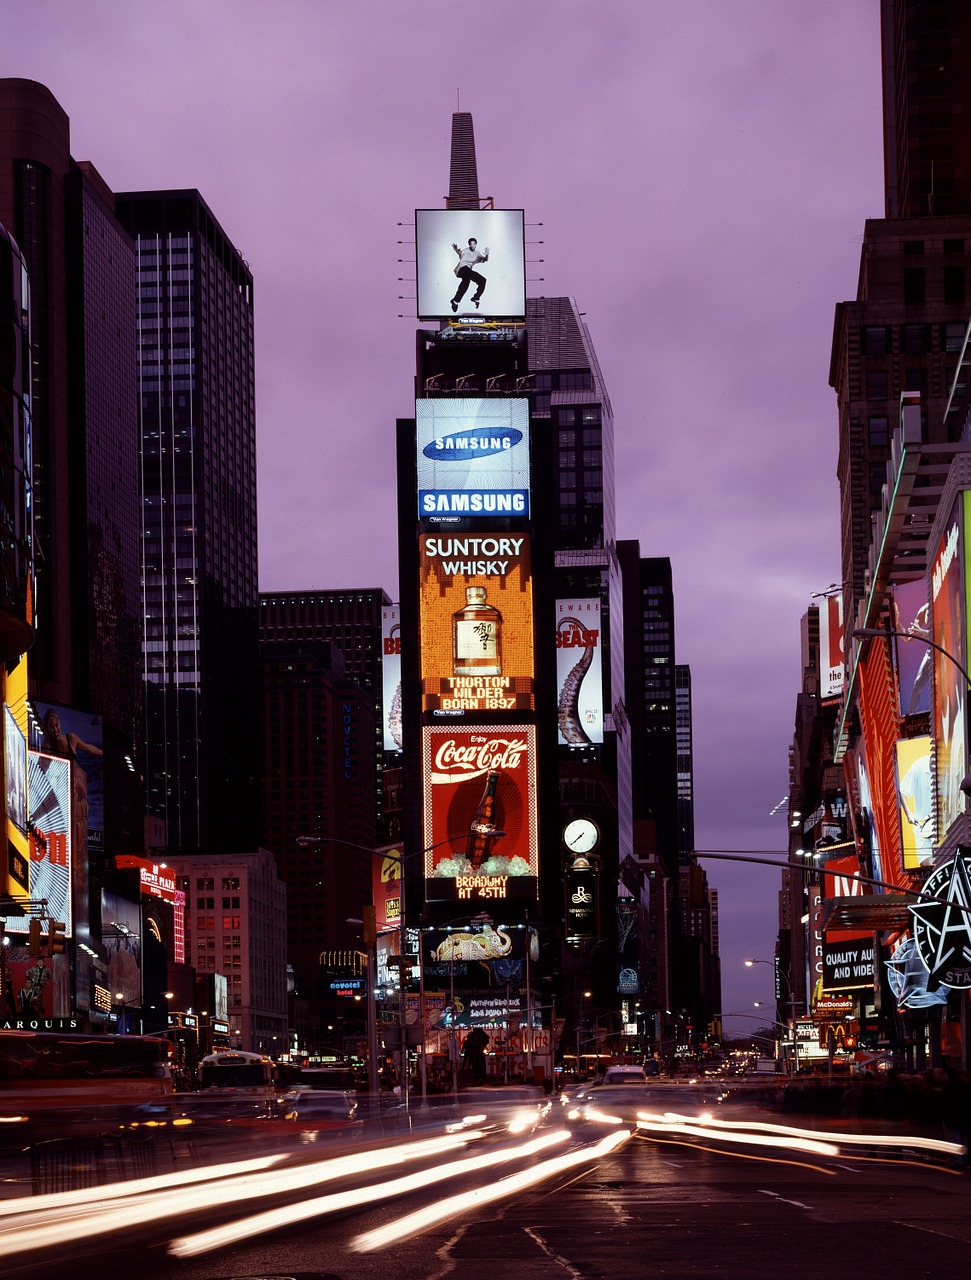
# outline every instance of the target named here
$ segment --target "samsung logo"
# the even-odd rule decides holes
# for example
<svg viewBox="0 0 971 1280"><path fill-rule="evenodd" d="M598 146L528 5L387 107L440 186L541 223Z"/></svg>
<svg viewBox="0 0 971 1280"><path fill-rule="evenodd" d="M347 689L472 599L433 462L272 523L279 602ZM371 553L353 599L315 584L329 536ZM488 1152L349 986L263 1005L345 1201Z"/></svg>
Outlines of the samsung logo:
<svg viewBox="0 0 971 1280"><path fill-rule="evenodd" d="M523 439L523 433L515 428L501 428L493 430L488 430L456 432L444 437L438 437L424 447L423 454L431 460L466 460L474 458L499 454L512 448Z"/></svg>
<svg viewBox="0 0 971 1280"><path fill-rule="evenodd" d="M451 491L423 491L419 495L419 510L421 516L453 516L457 518L467 515L528 515L528 492L519 490L475 491L471 490Z"/></svg>

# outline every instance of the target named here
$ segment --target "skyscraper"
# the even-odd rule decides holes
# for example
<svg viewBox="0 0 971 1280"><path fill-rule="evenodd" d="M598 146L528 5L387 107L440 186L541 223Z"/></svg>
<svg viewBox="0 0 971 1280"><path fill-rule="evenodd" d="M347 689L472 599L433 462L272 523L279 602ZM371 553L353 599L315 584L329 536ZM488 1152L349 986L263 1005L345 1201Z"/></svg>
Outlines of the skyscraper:
<svg viewBox="0 0 971 1280"><path fill-rule="evenodd" d="M149 811L165 819L170 850L216 852L255 848L259 835L255 698L258 678L255 390L253 276L197 190L119 194L115 207L134 241L137 256L138 404L141 452L143 631L142 664L146 701L146 773Z"/></svg>
<svg viewBox="0 0 971 1280"><path fill-rule="evenodd" d="M110 853L141 846L143 805L139 774L142 728L138 650L140 633L138 475L135 361L135 285L133 244L116 217L113 194L91 164L71 159L69 119L47 88L30 80L0 80L0 220L20 244L31 282L33 492L38 572L35 591L36 637L28 658L32 696L38 701L76 709L99 722L104 754L104 846ZM103 835L99 829L88 845L96 853Z"/></svg>

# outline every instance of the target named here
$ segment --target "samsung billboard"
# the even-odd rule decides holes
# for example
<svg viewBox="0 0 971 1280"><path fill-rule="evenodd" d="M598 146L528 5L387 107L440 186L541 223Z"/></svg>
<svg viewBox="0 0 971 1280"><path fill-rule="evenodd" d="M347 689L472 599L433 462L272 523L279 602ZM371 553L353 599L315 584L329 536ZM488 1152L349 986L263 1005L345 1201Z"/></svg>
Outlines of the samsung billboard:
<svg viewBox="0 0 971 1280"><path fill-rule="evenodd" d="M529 517L529 412L527 399L464 398L421 400L416 402L418 513L422 519Z"/></svg>
<svg viewBox="0 0 971 1280"><path fill-rule="evenodd" d="M425 320L471 317L490 319L517 319L525 316L524 214L522 210L476 210L432 209L416 211L416 245L418 318Z"/></svg>

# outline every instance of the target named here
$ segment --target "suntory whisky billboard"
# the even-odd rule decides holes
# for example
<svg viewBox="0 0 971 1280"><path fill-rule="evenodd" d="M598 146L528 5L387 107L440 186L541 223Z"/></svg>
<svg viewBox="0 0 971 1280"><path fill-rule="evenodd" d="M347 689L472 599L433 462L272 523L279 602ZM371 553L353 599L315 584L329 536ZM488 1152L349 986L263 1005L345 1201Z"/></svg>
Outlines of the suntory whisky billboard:
<svg viewBox="0 0 971 1280"><path fill-rule="evenodd" d="M464 533L421 535L419 545L422 708L427 713L456 716L466 712L489 713L532 710L534 666L530 548L530 538L524 533Z"/></svg>
<svg viewBox="0 0 971 1280"><path fill-rule="evenodd" d="M535 897L538 866L536 811L536 731L533 725L516 724L468 729L448 725L423 727L424 828L426 895L429 900ZM482 832L488 830L492 836L483 841Z"/></svg>

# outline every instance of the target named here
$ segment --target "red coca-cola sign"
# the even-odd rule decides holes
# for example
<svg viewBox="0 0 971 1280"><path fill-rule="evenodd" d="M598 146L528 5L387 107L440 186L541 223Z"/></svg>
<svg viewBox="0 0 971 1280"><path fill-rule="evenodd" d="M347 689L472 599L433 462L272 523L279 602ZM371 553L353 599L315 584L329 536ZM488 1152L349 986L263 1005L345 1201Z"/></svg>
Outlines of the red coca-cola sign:
<svg viewBox="0 0 971 1280"><path fill-rule="evenodd" d="M536 822L536 789L535 732L534 726L506 725L458 730L450 726L423 728L425 873L427 879L480 879L489 896L505 896L502 881L538 875L538 848ZM495 770L499 775L495 798L495 828L503 833L494 840L488 859L474 867L467 858L470 829L483 796L488 775Z"/></svg>

